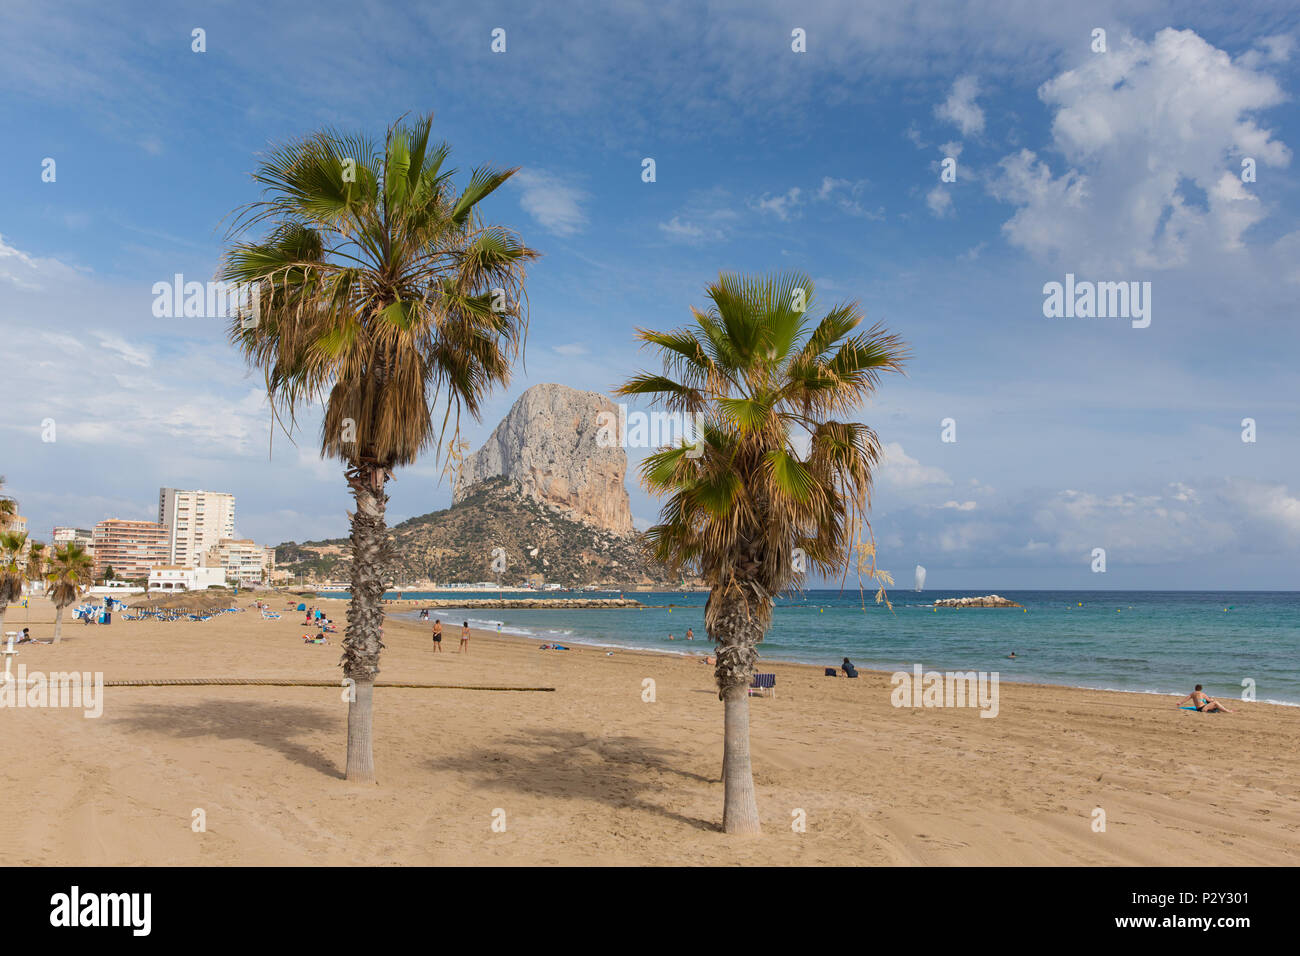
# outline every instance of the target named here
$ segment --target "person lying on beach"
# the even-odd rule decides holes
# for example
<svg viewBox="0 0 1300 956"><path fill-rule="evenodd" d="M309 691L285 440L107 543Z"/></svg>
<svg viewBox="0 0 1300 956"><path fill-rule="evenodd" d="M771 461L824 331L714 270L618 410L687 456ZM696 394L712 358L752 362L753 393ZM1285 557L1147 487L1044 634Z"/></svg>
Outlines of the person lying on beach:
<svg viewBox="0 0 1300 956"><path fill-rule="evenodd" d="M1180 707L1187 701L1191 701L1197 710L1203 712L1223 712L1228 713L1232 712L1215 699L1203 694L1202 685L1198 684L1192 693L1178 702Z"/></svg>

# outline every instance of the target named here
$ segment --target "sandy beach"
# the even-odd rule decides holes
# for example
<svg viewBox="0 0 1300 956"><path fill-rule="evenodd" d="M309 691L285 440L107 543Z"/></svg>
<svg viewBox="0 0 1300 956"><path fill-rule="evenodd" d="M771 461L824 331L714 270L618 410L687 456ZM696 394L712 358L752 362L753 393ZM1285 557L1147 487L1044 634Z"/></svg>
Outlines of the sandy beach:
<svg viewBox="0 0 1300 956"><path fill-rule="evenodd" d="M380 680L555 687L550 693L380 688L375 693L375 757L380 785L361 788L342 780L347 707L338 688L251 686L107 687L102 716L91 720L72 708L2 709L0 859L5 865L586 864L1004 865L1300 865L1300 709L1232 701L1233 714L1210 716L1175 709L1173 697L1002 683L999 716L981 719L978 710L893 708L888 675L864 672L858 681L826 678L818 668L766 663L760 669L777 674L777 697L752 700L752 746L763 837L729 838L720 832L722 707L712 687L712 669L695 658L578 647L566 652L538 650L537 642L475 632L467 655L456 654L458 626L447 628L443 654L433 653L427 625L388 622ZM31 672L102 671L105 680L208 677L340 679L338 645L304 645L302 617L276 601L282 620L265 620L253 609L200 623L65 624L61 646L23 645L14 661ZM37 599L29 612L12 607L5 627L50 637L54 609ZM1094 808L1106 811L1106 832L1093 832ZM806 813L806 833L791 828L797 810ZM654 680L654 702L643 701L644 679ZM203 810L206 832L192 829L195 809Z"/></svg>

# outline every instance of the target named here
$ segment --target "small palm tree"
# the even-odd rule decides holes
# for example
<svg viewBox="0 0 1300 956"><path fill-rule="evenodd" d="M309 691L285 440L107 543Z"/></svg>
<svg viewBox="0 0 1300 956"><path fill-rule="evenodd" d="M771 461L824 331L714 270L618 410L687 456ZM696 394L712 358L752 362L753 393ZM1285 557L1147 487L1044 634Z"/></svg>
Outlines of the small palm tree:
<svg viewBox="0 0 1300 956"><path fill-rule="evenodd" d="M526 330L525 264L537 256L507 227L482 223L477 206L516 171L476 168L462 191L453 189L454 170L444 168L450 147L430 142L432 116L389 130L381 153L364 137L321 132L274 150L252 177L264 187L264 198L247 206L237 218L232 236L266 223L267 235L259 241L235 241L226 255L222 279L256 289L259 299L253 322L246 313L231 323L230 337L251 365L262 372L274 415L291 424L296 413L317 400L325 404L320 455L340 460L357 508L351 516L351 595L342 665L353 687L348 720L347 780L374 782L370 715L373 683L378 671L389 553L385 521L386 485L394 467L413 463L421 452L440 445L453 411L478 417L483 397L494 387L506 383ZM438 398L445 400L440 426L433 413Z"/></svg>
<svg viewBox="0 0 1300 956"><path fill-rule="evenodd" d="M6 480L4 476L0 476L0 530L4 530L9 527L11 517L17 513L17 505L15 500L11 497L2 493Z"/></svg>
<svg viewBox="0 0 1300 956"><path fill-rule="evenodd" d="M61 639L61 627L65 608L78 600L83 591L93 585L93 558L78 544L71 542L55 549L54 557L46 577L48 586L46 592L55 605L56 613L53 642L57 644Z"/></svg>
<svg viewBox="0 0 1300 956"><path fill-rule="evenodd" d="M855 533L867 514L873 471L881 454L877 437L867 425L843 419L875 391L882 371L901 371L907 349L880 326L852 335L863 319L855 302L836 306L817 322L810 319L814 284L804 275L749 277L724 274L706 290L712 305L706 313L693 309L693 326L669 332L640 330L638 336L664 353L664 374L639 373L617 390L623 396L641 395L700 422L698 441L650 454L642 464L642 478L651 492L669 496L658 523L645 533L654 556L674 570L690 568L710 586L704 624L717 649L715 676L724 709L724 831L756 834L760 829L750 763L748 691L760 642L769 626L775 596L802 582L805 568L830 574L845 570Z"/></svg>
<svg viewBox="0 0 1300 956"><path fill-rule="evenodd" d="M43 542L32 541L28 547L28 551L24 573L27 581L32 582L39 582L44 579L48 560L46 552L46 546Z"/></svg>
<svg viewBox="0 0 1300 956"><path fill-rule="evenodd" d="M8 605L21 595L25 578L25 574L20 564L22 554L27 537L26 533L0 532L0 640L4 637L4 621Z"/></svg>

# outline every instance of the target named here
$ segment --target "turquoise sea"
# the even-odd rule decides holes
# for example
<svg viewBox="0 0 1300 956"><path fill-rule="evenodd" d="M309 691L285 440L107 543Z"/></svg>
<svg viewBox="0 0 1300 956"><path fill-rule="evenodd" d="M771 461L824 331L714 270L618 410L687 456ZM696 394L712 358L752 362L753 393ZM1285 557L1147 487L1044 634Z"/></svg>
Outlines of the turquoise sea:
<svg viewBox="0 0 1300 956"><path fill-rule="evenodd" d="M997 670L1004 679L1114 690L1185 693L1200 682L1212 696L1241 697L1244 680L1253 680L1257 700L1300 706L1300 592L998 591L1003 596L1025 605L1025 609L933 609L935 599L989 593L966 591L892 591L893 612L853 589L811 592L778 601L771 630L759 650L763 658L835 666L847 655L859 667L891 671L922 664L927 670ZM627 592L628 596L657 607L638 609L439 610L438 617L549 643L555 641L679 653L704 653L710 646L703 625L704 592ZM405 592L405 598L464 598L464 592ZM694 644L683 641L688 626L696 632ZM401 611L396 615L414 620L416 611ZM589 596L620 596L601 592Z"/></svg>

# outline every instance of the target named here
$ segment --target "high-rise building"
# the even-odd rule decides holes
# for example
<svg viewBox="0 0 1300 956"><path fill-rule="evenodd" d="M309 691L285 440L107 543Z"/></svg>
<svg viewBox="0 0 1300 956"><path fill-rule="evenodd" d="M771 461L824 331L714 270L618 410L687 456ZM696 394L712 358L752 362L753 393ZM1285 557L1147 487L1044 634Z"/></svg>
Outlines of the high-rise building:
<svg viewBox="0 0 1300 956"><path fill-rule="evenodd" d="M203 565L206 552L223 538L234 539L235 498L232 494L199 490L189 491L171 488L161 488L159 499L159 524L165 529L170 541L170 551L167 563L183 567L197 567Z"/></svg>
<svg viewBox="0 0 1300 956"><path fill-rule="evenodd" d="M123 578L147 578L153 567L169 564L170 547L167 531L163 526L151 522L116 519L107 519L96 524L93 533L94 557L94 574L99 577L108 566L112 568L116 576Z"/></svg>
<svg viewBox="0 0 1300 956"><path fill-rule="evenodd" d="M269 582L271 573L274 569L274 549L260 546L251 540L243 539L237 540L223 539L206 552L204 564L225 569L227 580L241 586Z"/></svg>

